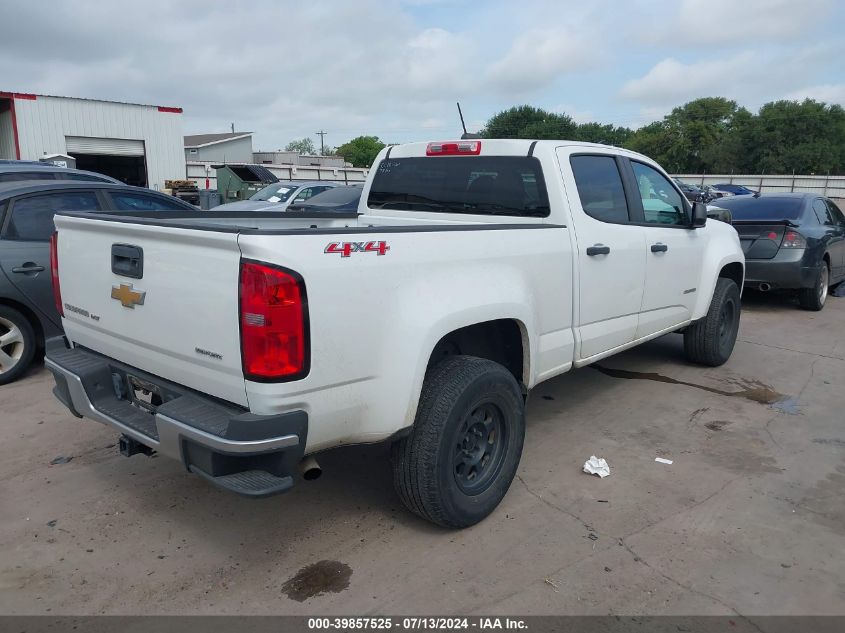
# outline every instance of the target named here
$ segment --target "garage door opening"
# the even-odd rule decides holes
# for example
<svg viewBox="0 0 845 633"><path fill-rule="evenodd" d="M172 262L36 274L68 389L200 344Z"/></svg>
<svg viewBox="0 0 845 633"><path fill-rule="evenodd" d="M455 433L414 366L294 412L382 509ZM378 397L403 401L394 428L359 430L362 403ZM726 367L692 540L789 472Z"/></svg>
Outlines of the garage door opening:
<svg viewBox="0 0 845 633"><path fill-rule="evenodd" d="M102 138L90 137L73 137L66 137L67 154L76 159L78 169L88 170L110 176L130 185L146 187L148 183L145 155L144 141L131 139Z"/></svg>
<svg viewBox="0 0 845 633"><path fill-rule="evenodd" d="M147 177L144 157L121 156L98 154L84 154L69 152L69 155L75 158L77 162L76 168L110 176L129 185L147 187Z"/></svg>

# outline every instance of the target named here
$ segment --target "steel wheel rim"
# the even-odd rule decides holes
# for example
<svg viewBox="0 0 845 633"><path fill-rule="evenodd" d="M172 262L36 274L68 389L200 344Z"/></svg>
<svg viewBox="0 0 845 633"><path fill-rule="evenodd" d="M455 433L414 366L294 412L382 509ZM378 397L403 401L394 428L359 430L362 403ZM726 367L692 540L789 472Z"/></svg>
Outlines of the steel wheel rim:
<svg viewBox="0 0 845 633"><path fill-rule="evenodd" d="M735 303L732 299L724 302L720 310L719 325L719 345L722 351L727 352L734 334L736 317L737 312Z"/></svg>
<svg viewBox="0 0 845 633"><path fill-rule="evenodd" d="M483 402L474 406L461 422L456 433L452 453L452 472L459 490L468 495L476 495L485 491L496 478L503 465L508 441L508 432L504 415L499 407L491 402Z"/></svg>
<svg viewBox="0 0 845 633"><path fill-rule="evenodd" d="M5 374L13 370L18 364L23 356L25 345L21 329L13 322L3 317L0 317L0 375Z"/></svg>
<svg viewBox="0 0 845 633"><path fill-rule="evenodd" d="M820 282L821 281L820 287L818 291L818 295L820 304L824 304L828 293L828 285L829 275L827 267L823 265L822 269Z"/></svg>

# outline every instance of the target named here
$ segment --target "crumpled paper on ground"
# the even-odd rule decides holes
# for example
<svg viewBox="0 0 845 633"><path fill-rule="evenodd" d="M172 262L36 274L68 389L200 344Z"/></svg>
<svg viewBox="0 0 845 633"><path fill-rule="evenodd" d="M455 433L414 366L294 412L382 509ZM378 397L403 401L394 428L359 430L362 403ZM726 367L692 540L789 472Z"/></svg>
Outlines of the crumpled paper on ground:
<svg viewBox="0 0 845 633"><path fill-rule="evenodd" d="M592 456L584 463L583 470L585 473L598 475L601 478L609 476L610 472L609 466L604 458L597 458L596 456Z"/></svg>

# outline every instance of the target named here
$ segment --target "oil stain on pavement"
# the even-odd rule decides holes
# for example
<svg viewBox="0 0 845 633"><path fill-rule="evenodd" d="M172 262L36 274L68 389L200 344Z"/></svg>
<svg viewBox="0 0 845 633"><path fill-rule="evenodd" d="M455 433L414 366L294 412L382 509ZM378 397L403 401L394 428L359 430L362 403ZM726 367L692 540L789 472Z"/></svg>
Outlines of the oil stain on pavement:
<svg viewBox="0 0 845 633"><path fill-rule="evenodd" d="M303 568L295 575L283 584L282 590L289 598L302 603L307 599L327 593L338 593L348 588L352 570L348 565L337 561L323 560Z"/></svg>
<svg viewBox="0 0 845 633"><path fill-rule="evenodd" d="M746 380L742 379L732 380L731 383L736 385L739 389L735 391L729 391L679 380L656 373L634 371L610 368L594 364L589 366L610 377L626 379L639 379L687 386L724 396L744 398L761 404L772 405L790 400L789 397L775 391L769 386L755 380ZM792 407L787 407L786 412L791 412Z"/></svg>

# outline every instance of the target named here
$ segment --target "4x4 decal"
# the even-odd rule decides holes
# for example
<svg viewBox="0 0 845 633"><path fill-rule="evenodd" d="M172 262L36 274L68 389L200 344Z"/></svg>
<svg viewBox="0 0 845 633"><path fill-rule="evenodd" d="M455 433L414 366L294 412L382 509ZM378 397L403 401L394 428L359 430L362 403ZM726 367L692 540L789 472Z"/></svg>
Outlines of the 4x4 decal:
<svg viewBox="0 0 845 633"><path fill-rule="evenodd" d="M324 253L340 254L342 258L350 257L352 253L359 253L375 252L379 256L385 255L390 248L386 241L370 241L366 242L332 242L326 246Z"/></svg>

